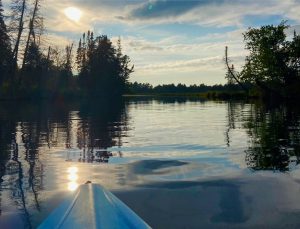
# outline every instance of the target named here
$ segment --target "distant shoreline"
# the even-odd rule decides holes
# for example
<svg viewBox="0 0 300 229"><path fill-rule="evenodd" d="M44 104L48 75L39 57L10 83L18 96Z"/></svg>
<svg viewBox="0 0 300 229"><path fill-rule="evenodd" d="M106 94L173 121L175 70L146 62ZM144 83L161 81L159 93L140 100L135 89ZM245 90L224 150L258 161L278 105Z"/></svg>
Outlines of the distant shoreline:
<svg viewBox="0 0 300 229"><path fill-rule="evenodd" d="M139 94L131 93L127 93L122 95L123 98L138 97L191 97L207 99L246 99L247 97L246 93L240 92L223 92L214 91L210 92L188 93L143 93ZM105 99L110 99L112 98L100 97L95 97L89 98L75 95L73 96L66 96L44 97L30 97L8 98L10 97L2 98L0 96L0 101L12 101L43 100L57 100L61 99L65 100L82 99L96 99L100 98ZM259 97L253 96L249 96L252 98L257 98Z"/></svg>
<svg viewBox="0 0 300 229"><path fill-rule="evenodd" d="M257 99L260 97L256 96L252 95L253 96L248 96L245 92L239 91L241 92L225 92L215 91L211 91L209 92L189 93L149 93L133 94L127 93L129 94L124 94L123 97L194 97L206 99L224 99L222 100L231 99L249 99L249 98L253 99Z"/></svg>

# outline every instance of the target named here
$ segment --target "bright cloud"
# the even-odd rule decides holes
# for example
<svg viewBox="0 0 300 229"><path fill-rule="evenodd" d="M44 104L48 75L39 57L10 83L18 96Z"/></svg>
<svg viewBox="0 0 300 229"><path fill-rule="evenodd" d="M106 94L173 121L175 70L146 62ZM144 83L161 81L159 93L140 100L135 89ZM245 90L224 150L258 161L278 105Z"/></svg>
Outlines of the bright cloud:
<svg viewBox="0 0 300 229"><path fill-rule="evenodd" d="M47 30L45 41L46 45L64 46L74 41L76 45L81 34L88 30L93 30L97 34L106 34L115 41L119 35L122 39L124 52L130 56L135 66L135 71L131 81L148 82L153 84L166 83L180 83L195 84L205 83L210 84L225 83L224 75L226 71L224 65L223 58L225 46L229 46L230 55L233 62L238 68L242 66L247 53L244 47L242 34L249 26L255 27L267 24L277 24L286 19L293 26L286 32L291 35L295 29L300 32L300 0L198 0L155 0L143 1L139 0L125 1L92 0L88 1L78 0L49 0L42 3L43 14L45 18L45 26ZM81 12L80 20L71 20L66 17L65 10L70 7L74 7ZM10 0L2 0L6 10Z"/></svg>

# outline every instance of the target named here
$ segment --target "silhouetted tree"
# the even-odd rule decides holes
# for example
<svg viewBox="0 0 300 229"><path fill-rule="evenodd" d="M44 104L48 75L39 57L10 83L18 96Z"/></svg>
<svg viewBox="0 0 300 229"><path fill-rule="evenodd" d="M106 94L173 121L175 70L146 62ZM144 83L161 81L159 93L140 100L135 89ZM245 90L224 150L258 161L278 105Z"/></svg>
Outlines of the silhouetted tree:
<svg viewBox="0 0 300 229"><path fill-rule="evenodd" d="M65 49L65 54L64 61L61 67L60 80L59 86L61 89L61 93L64 93L70 89L72 78L73 77L72 70L73 66L72 61L73 63L73 44L69 45L67 45Z"/></svg>
<svg viewBox="0 0 300 229"><path fill-rule="evenodd" d="M36 34L35 30L39 30L38 29L42 30L43 26L43 21L39 14L40 6L40 0L35 0L34 3L34 7L32 11L32 14L29 21L29 27L28 34L25 47L23 60L22 64L22 68L23 68L26 60L28 49L30 42L32 42L36 44Z"/></svg>
<svg viewBox="0 0 300 229"><path fill-rule="evenodd" d="M13 62L15 69L17 68L18 56L21 41L22 35L24 28L25 15L26 5L26 0L13 0L11 4L11 18L10 29L12 33L13 35L14 33L14 41L13 58Z"/></svg>
<svg viewBox="0 0 300 229"><path fill-rule="evenodd" d="M11 45L9 37L7 32L7 28L4 21L3 14L2 1L0 0L0 85L2 85L3 81L7 79L6 78L10 69L12 57L11 52Z"/></svg>
<svg viewBox="0 0 300 229"><path fill-rule="evenodd" d="M45 87L44 86L45 81L44 79L47 68L49 65L47 61L47 57L42 53L39 47L36 43L32 42L29 45L26 58L24 64L24 66L22 70L22 78L20 88L22 94L30 97L33 96L37 96L37 92L40 96L40 94Z"/></svg>
<svg viewBox="0 0 300 229"><path fill-rule="evenodd" d="M134 72L134 65L130 65L131 61L129 57L130 56L124 55L122 54L121 39L119 38L117 42L117 51L116 55L117 57L117 65L119 72L119 89L121 92L125 92L127 88L125 87L128 85L128 81L130 74Z"/></svg>
<svg viewBox="0 0 300 229"><path fill-rule="evenodd" d="M277 26L271 25L263 26L260 28L249 28L244 34L245 47L250 53L246 58L246 63L241 73L235 74L233 72L228 63L227 48L226 46L226 63L229 74L240 84L239 82L252 84L259 87L262 93L269 96L273 96L273 95L282 97L299 96L300 88L300 36L294 32L294 36L292 40L288 42L286 32L289 27L286 22L282 22Z"/></svg>
<svg viewBox="0 0 300 229"><path fill-rule="evenodd" d="M234 69L234 65L230 66L229 62L228 53L228 48L226 45L225 50L225 62L227 67L227 71L226 78L232 82L236 82L248 95L248 88L245 87L241 81L241 74L237 73Z"/></svg>
<svg viewBox="0 0 300 229"><path fill-rule="evenodd" d="M251 82L258 83L256 82L265 83L271 85L274 87L285 84L288 84L290 79L290 70L288 64L289 58L287 50L288 50L285 31L289 27L284 23L279 24L281 25L276 26L270 25L262 27L258 29L254 28L250 28L244 35L244 39L246 43L246 49L250 50L250 55L246 59L246 64L243 73L243 79Z"/></svg>
<svg viewBox="0 0 300 229"><path fill-rule="evenodd" d="M126 86L130 75L133 71L134 66L130 66L130 58L126 55L122 55L121 43L119 39L117 50L113 45L106 35L95 37L92 32L88 31L86 35L84 32L82 39L80 39L77 51L76 63L79 74L79 83L85 93L91 96L118 96L123 94L126 90Z"/></svg>

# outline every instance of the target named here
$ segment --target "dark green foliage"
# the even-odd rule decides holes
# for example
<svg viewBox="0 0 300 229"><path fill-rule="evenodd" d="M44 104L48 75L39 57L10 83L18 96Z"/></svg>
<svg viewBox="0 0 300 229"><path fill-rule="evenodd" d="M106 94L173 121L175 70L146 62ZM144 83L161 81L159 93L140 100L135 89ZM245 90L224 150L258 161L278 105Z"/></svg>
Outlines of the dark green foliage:
<svg viewBox="0 0 300 229"><path fill-rule="evenodd" d="M24 0L13 0L11 4L11 33L9 37L3 17L2 1L0 0L0 99L38 98L71 97L80 97L84 96L95 97L118 97L127 91L128 80L130 75L133 71L133 67L130 63L130 59L127 55L123 55L120 39L119 39L116 48L107 36L103 35L95 38L93 32L84 33L79 42L75 62L77 67L78 75L73 76L73 44L66 47L63 51L56 48L48 47L48 53L43 52L40 36L43 29L43 21L41 15L39 15L40 7L40 0L33 1L32 12L26 10L28 1ZM25 43L21 42L22 33L24 28L24 18L30 17L29 23L28 34ZM12 51L10 40L14 40L14 51ZM18 55L18 50L23 50L23 56Z"/></svg>
<svg viewBox="0 0 300 229"><path fill-rule="evenodd" d="M6 79L7 81L8 74L10 69L11 71L12 56L11 49L11 45L10 40L8 35L7 30L3 17L2 1L0 0L0 86Z"/></svg>
<svg viewBox="0 0 300 229"><path fill-rule="evenodd" d="M216 85L210 86L202 84L198 85L193 85L187 86L184 84L173 85L175 84L159 85L154 87L147 83L139 83L135 82L129 84L129 94L138 95L174 95L201 96L208 97L214 99L239 99L247 97L247 94L241 90L240 86L236 84ZM245 84L244 86L250 88L250 86Z"/></svg>
<svg viewBox="0 0 300 229"><path fill-rule="evenodd" d="M113 46L111 41L105 36L94 37L92 32L88 32L86 36L84 33L82 39L80 39L77 52L76 62L79 73L79 81L85 94L91 96L120 96L125 92L129 76L133 71L133 66L130 66L130 60L128 56L122 54L121 49L120 40L118 43L118 47L117 49Z"/></svg>
<svg viewBox="0 0 300 229"><path fill-rule="evenodd" d="M266 93L287 97L295 95L300 92L299 84L300 80L299 76L300 72L300 36L295 33L293 38L291 41L287 41L286 34L286 29L290 27L283 22L277 26L270 25L259 28L251 28L244 34L244 38L246 45L246 49L250 51L250 55L246 57L246 63L242 72L241 71L240 79L245 82L249 82L258 86Z"/></svg>
<svg viewBox="0 0 300 229"><path fill-rule="evenodd" d="M262 103L264 104L257 104L250 109L251 114L245 118L245 126L250 139L249 144L249 148L245 151L246 155L246 162L248 167L254 170L277 170L286 171L290 169L289 165L299 160L300 152L300 131L298 127L299 119L299 107L296 103L274 104Z"/></svg>
<svg viewBox="0 0 300 229"><path fill-rule="evenodd" d="M33 96L37 96L41 95L43 89L45 89L45 75L47 70L48 64L46 57L41 52L39 47L33 42L32 41L29 45L28 49L27 54L24 58L24 65L19 77L20 78L18 87L19 85L20 92L22 92L23 96L29 97Z"/></svg>

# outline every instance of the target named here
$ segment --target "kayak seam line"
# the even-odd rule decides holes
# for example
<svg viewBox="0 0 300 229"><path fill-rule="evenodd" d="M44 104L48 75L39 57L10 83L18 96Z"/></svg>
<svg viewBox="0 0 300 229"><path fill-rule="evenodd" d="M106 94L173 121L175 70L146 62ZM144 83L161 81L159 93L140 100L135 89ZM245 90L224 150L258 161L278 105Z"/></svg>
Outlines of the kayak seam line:
<svg viewBox="0 0 300 229"><path fill-rule="evenodd" d="M94 224L94 228L101 228L99 227L98 226L98 221L96 219L96 215L95 208L96 210L95 203L95 202L91 200L91 198L94 199L95 199L95 193L94 186L90 184L88 184L89 190L92 194L92 198L90 194L90 202L92 203L92 209L93 207L92 211Z"/></svg>
<svg viewBox="0 0 300 229"><path fill-rule="evenodd" d="M81 190L79 190L76 195L74 199L64 215L62 219L58 224L56 228L57 229L61 228L62 225L67 217L70 213L78 199L78 198L80 191Z"/></svg>

